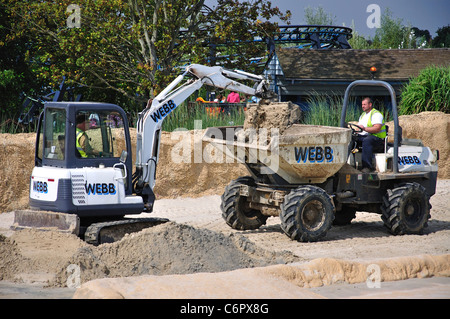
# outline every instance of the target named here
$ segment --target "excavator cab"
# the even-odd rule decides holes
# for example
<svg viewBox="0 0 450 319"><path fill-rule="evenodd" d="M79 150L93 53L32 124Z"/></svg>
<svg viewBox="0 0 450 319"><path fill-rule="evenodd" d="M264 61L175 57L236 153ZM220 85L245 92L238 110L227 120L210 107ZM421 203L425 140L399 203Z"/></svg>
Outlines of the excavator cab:
<svg viewBox="0 0 450 319"><path fill-rule="evenodd" d="M131 176L132 176L131 145L127 117L123 110L117 105L102 103L80 102L52 102L46 104L40 117L35 150L35 167L32 174L30 184L30 205L32 209L45 210L76 214L81 217L120 216L127 214L139 213L143 211L142 197L133 195Z"/></svg>

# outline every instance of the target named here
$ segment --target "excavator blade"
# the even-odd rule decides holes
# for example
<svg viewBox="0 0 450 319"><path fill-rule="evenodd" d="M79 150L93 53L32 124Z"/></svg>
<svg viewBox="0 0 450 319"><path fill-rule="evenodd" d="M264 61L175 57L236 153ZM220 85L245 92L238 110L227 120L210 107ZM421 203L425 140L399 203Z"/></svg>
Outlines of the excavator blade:
<svg viewBox="0 0 450 319"><path fill-rule="evenodd" d="M120 240L127 234L139 232L144 229L168 222L170 221L165 218L126 218L121 220L106 222L95 223L89 226L84 234L84 239L88 244L98 245L106 243L112 243Z"/></svg>
<svg viewBox="0 0 450 319"><path fill-rule="evenodd" d="M59 232L70 233L74 234L78 236L80 232L80 220L78 216L74 214L60 213L47 211L29 210L19 210L14 212L14 222L10 229L17 230L25 229L50 230L54 230Z"/></svg>

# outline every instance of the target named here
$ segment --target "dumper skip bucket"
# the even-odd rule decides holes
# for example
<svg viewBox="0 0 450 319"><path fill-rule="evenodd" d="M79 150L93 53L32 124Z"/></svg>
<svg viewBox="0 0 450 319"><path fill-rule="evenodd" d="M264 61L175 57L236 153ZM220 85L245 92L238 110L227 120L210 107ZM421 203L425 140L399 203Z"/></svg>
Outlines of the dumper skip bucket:
<svg viewBox="0 0 450 319"><path fill-rule="evenodd" d="M277 174L291 184L314 183L321 183L334 174L347 162L348 145L351 140L351 130L347 128L324 126L293 124L279 136L275 130L265 131L260 135L261 130L245 131L240 127L223 127L207 128L202 140L223 153L233 161L248 164L256 164L262 167L261 174Z"/></svg>

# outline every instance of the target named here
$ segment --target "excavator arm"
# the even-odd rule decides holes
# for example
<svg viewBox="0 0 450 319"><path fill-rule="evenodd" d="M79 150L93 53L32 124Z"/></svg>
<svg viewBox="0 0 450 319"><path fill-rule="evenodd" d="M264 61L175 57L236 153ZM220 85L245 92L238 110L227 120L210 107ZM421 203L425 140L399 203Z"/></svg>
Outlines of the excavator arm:
<svg viewBox="0 0 450 319"><path fill-rule="evenodd" d="M137 125L136 166L136 171L133 177L133 183L134 191L143 198L147 211L151 211L154 200L153 188L155 183L155 178L156 168L158 161L161 127L164 119L192 94L206 84L217 88L226 89L265 99L275 98L275 94L268 89L268 84L266 80L263 76L253 74L238 70L227 70L218 66L211 67L195 64L186 67L184 73L180 75L153 99L151 106L139 113ZM240 83L230 78L242 80L250 80L256 82L253 88ZM183 84L180 83L188 76L192 77Z"/></svg>

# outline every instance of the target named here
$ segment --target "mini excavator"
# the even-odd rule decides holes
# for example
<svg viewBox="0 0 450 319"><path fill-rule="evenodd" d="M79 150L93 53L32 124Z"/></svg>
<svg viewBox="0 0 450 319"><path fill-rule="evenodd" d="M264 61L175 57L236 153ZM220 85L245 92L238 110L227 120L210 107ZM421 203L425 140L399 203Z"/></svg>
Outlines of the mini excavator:
<svg viewBox="0 0 450 319"><path fill-rule="evenodd" d="M96 244L114 241L128 233L168 221L160 218L129 218L124 216L152 212L155 199L154 188L159 155L159 151L162 123L181 103L204 85L236 91L263 99L270 99L276 96L269 90L267 81L263 76L251 74L240 70L228 70L218 66L211 67L197 64L192 64L160 93L153 100L151 104L139 113L137 124L136 157L134 174L132 163L130 135L127 116L122 108L114 104L91 102L46 102L40 116L36 140L35 155L35 165L30 179L29 202L30 209L15 212L15 220L12 229L34 228L43 229L55 229L76 234L89 243ZM255 81L254 87L249 87L232 79Z"/></svg>

